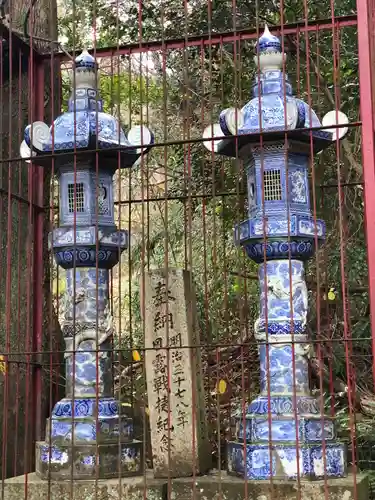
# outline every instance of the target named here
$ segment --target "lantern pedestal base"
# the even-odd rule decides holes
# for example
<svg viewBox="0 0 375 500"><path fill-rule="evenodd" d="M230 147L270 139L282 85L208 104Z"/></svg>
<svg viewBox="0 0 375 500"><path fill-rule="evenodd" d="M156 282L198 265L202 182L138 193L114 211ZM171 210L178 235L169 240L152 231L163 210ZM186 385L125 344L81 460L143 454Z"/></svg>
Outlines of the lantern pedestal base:
<svg viewBox="0 0 375 500"><path fill-rule="evenodd" d="M114 416L116 417L94 418L75 418L73 423L72 419L56 418L51 418L47 419L46 435L50 440L53 445L66 445L68 441L77 444L105 444L123 442L132 442L133 436L133 424L132 419L125 416Z"/></svg>
<svg viewBox="0 0 375 500"><path fill-rule="evenodd" d="M304 479L341 478L346 476L346 448L344 444L338 443L326 443L325 448L320 444L300 444L297 448L296 443L279 443L271 445L264 443L260 444L254 443L244 446L244 442L229 442L227 451L228 455L227 469L229 474L237 475L244 479L265 480L273 478L286 480L299 478Z"/></svg>
<svg viewBox="0 0 375 500"><path fill-rule="evenodd" d="M102 398L77 398L73 400L69 398L65 398L57 403L53 409L51 417L47 420L46 441L36 443L36 471L42 478L65 479L73 478L78 479L96 478L101 479L142 474L143 470L142 454L143 450L143 443L134 439L133 420L130 414L123 413L118 402L112 397Z"/></svg>
<svg viewBox="0 0 375 500"><path fill-rule="evenodd" d="M96 444L80 444L56 445L45 442L36 442L36 472L43 479L65 480L72 479L103 479L137 475L142 474L143 470L143 444L140 440L126 443Z"/></svg>
<svg viewBox="0 0 375 500"><path fill-rule="evenodd" d="M332 444L336 439L335 419L324 416L324 417L316 415L300 415L296 421L295 416L278 414L277 416L272 415L271 426L267 415L246 417L245 422L245 432L243 431L244 425L243 421L237 423L239 430L234 441L244 444L256 443L268 445L271 440L274 444L281 443L296 443L298 438L298 444L320 444L324 441ZM243 440L246 435L246 441Z"/></svg>

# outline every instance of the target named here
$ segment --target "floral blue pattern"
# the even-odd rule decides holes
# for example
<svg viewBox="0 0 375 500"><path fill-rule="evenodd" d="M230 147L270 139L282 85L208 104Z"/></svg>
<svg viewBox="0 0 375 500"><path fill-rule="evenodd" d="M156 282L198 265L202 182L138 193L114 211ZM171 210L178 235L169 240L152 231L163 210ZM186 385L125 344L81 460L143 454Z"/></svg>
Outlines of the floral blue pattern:
<svg viewBox="0 0 375 500"><path fill-rule="evenodd" d="M323 450L323 445L302 445L298 448L282 444L273 446L270 451L269 445L246 445L246 463L244 463L245 447L243 443L231 441L228 445L228 473L255 480L269 480L270 478L281 479L319 479L326 477L341 477L345 475L346 469L345 446L338 444L326 444Z"/></svg>
<svg viewBox="0 0 375 500"><path fill-rule="evenodd" d="M266 261L284 259L289 259L289 257L303 261L310 259L314 254L315 247L314 242L308 241L290 240L288 241L283 240L279 241L271 241L266 244L258 242L256 243L248 243L244 244L245 251L250 258L257 263L262 263L266 254Z"/></svg>
<svg viewBox="0 0 375 500"><path fill-rule="evenodd" d="M273 418L271 426L269 425L268 414L258 418L247 416L238 423L236 434L236 438L239 442L244 441L244 437L247 441L260 442L278 441L285 442L289 441L291 442L296 441L301 442L321 444L322 440L333 440L336 436L333 419L327 418L321 418L319 415L306 417L299 417L298 426L292 418L284 418L278 421L277 416Z"/></svg>
<svg viewBox="0 0 375 500"><path fill-rule="evenodd" d="M289 219L285 218L285 210L283 210L278 218L272 214L268 217L266 221L262 219L250 219L239 224L235 230L235 241L241 244L245 244L251 241L263 240L265 235L269 238L288 238L288 236L300 238L302 241L314 243L315 236L319 240L324 240L326 230L324 222L320 220L314 220L313 216L297 215L291 214Z"/></svg>
<svg viewBox="0 0 375 500"><path fill-rule="evenodd" d="M93 226L83 227L76 227L75 230L69 226L67 227L55 228L51 234L51 242L54 248L69 246L73 244L77 245L79 244L96 246L97 243L118 248L127 247L128 245L128 232L125 230L113 230L113 226L110 228L106 228Z"/></svg>
<svg viewBox="0 0 375 500"><path fill-rule="evenodd" d="M46 434L51 439L51 443L64 445L73 441L77 444L81 443L110 442L117 442L121 439L121 442L131 442L133 439L133 423L131 418L125 417L121 417L117 415L116 417L91 419L89 420L78 417L73 420L60 419L52 417L48 422Z"/></svg>
<svg viewBox="0 0 375 500"><path fill-rule="evenodd" d="M302 261L293 260L289 262L285 260L275 260L259 266L259 281L261 293L260 298L260 319L265 323L266 319L271 322L284 323L290 324L291 320L300 322L304 325L306 322L308 302L307 289L304 277L304 267Z"/></svg>
<svg viewBox="0 0 375 500"><path fill-rule="evenodd" d="M296 169L289 172L290 199L292 203L306 204L308 199L306 169L304 171L301 169Z"/></svg>
<svg viewBox="0 0 375 500"><path fill-rule="evenodd" d="M98 232L96 226L77 227L74 231L72 227L64 227L55 229L50 237L50 246L53 246L56 262L65 269L69 269L74 261L76 267L83 267L96 266L97 262L99 268L110 269L118 263L121 252L127 248L129 240L128 232L124 230L114 231L113 226L114 220L110 228L99 226Z"/></svg>
<svg viewBox="0 0 375 500"><path fill-rule="evenodd" d="M116 144L130 148L131 146L127 140L124 133L116 119L106 113L93 111L67 112L57 118L51 128L51 133L50 137L43 147L43 152L65 150L69 150L75 148L87 148L91 142L93 143L98 142L98 146L105 148Z"/></svg>
<svg viewBox="0 0 375 500"><path fill-rule="evenodd" d="M74 154L76 150L97 149L97 156L104 162L102 168L114 172L118 167L125 168L132 166L141 155L140 149L128 140L117 118L103 112L103 103L96 88L97 84L96 70L88 66L84 66L79 55L75 61L74 76L73 80L76 86L75 90L69 99L67 112L56 118L51 127L39 121L27 126L24 133L25 142L28 148L37 155L45 155L39 159L39 164L51 166L53 160L57 172L69 162L87 161L87 157L92 159L93 154L83 155L75 159ZM154 141L151 133L149 144L144 144L144 153L148 152L150 144ZM44 154L52 151L56 154L54 160ZM94 67L97 68L97 64L94 60Z"/></svg>
<svg viewBox="0 0 375 500"><path fill-rule="evenodd" d="M106 444L93 444L87 443L75 445L74 452L70 447L61 445L37 443L36 447L37 453L36 472L44 479L52 480L61 479L71 480L80 479L94 479L98 477L105 479L137 475L142 473L142 443L138 441L134 441L130 443L119 444L118 442Z"/></svg>
<svg viewBox="0 0 375 500"><path fill-rule="evenodd" d="M81 267L96 266L97 262L100 269L112 269L119 261L119 251L113 247L108 247L101 245L98 251L92 247L71 248L67 247L62 250L55 250L54 252L56 263L65 269L69 269L74 262L76 267Z"/></svg>
<svg viewBox="0 0 375 500"><path fill-rule="evenodd" d="M281 346L282 347L262 344L259 349L260 353L260 386L262 395L267 394L269 389L271 393L284 394L291 394L294 390L299 394L309 394L308 371L308 366L306 357L295 352L291 345ZM293 359L294 361L294 371L293 368Z"/></svg>
<svg viewBox="0 0 375 500"><path fill-rule="evenodd" d="M271 398L269 405L268 396L260 396L251 402L247 410L248 416L257 415L268 415L269 413L272 415L286 415L290 417L296 415L310 414L319 415L319 407L316 399L311 396L297 396L295 397L291 396L275 396Z"/></svg>

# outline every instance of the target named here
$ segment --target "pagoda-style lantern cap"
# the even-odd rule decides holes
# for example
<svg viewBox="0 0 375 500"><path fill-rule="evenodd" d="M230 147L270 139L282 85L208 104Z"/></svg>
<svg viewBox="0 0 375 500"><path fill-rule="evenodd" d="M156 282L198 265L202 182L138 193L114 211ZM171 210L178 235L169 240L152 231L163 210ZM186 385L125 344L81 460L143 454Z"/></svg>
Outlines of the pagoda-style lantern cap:
<svg viewBox="0 0 375 500"><path fill-rule="evenodd" d="M87 50L83 50L81 54L77 56L74 62L72 76L72 85L75 89L84 88L84 89L88 88L95 89L99 86L97 81L98 77L98 64L94 57L87 52Z"/></svg>
<svg viewBox="0 0 375 500"><path fill-rule="evenodd" d="M98 69L98 65L97 62L93 56L89 54L87 50L85 49L84 49L81 54L76 57L75 62L75 68L78 69L86 69L94 71Z"/></svg>
<svg viewBox="0 0 375 500"><path fill-rule="evenodd" d="M256 65L262 74L268 71L282 71L284 62L286 59L286 55L282 51L281 41L276 36L272 35L266 25L263 35L259 39L256 45L256 54L254 57L254 61Z"/></svg>
<svg viewBox="0 0 375 500"><path fill-rule="evenodd" d="M50 165L52 160L48 153L54 152L55 156L55 168L71 163L75 152L85 153L76 156L76 161L87 161L98 155L101 162L102 167L110 171L134 165L143 152L147 153L154 139L152 134L146 126L134 126L126 136L118 120L103 111L103 102L99 95L98 74L98 64L94 57L85 50L73 62L72 83L73 90L68 102L68 111L59 116L50 128L46 123L39 121L25 127L24 140L20 147L21 156L28 159L32 156L39 156L38 165Z"/></svg>
<svg viewBox="0 0 375 500"><path fill-rule="evenodd" d="M282 53L282 48L281 43L279 38L271 34L267 25L266 25L263 33L259 39L256 45L257 51L260 53Z"/></svg>
<svg viewBox="0 0 375 500"><path fill-rule="evenodd" d="M230 108L222 111L219 117L219 124L211 125L204 130L205 146L210 150L228 156L234 157L248 154L247 145L260 143L260 135L263 134L263 143L284 140L286 132L290 141L294 140L306 145L306 149L310 150L310 140L311 134L315 152L321 151L330 145L334 140L343 138L347 131L347 127L319 130L319 127L343 126L349 122L345 114L339 111L332 111L326 115L321 123L316 114L307 103L293 96L293 90L285 70L286 55L283 51L280 39L271 33L266 25L264 31L256 45L256 54L253 59L259 70L257 73L253 87L253 98L241 109ZM220 140L214 137L226 137Z"/></svg>

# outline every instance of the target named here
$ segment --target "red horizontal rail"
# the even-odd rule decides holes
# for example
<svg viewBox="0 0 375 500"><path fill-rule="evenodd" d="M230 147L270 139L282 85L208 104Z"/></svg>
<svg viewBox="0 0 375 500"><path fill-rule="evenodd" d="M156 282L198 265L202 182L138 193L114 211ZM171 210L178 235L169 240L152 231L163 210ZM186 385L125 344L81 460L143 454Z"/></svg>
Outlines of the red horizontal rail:
<svg viewBox="0 0 375 500"><path fill-rule="evenodd" d="M244 40L256 39L259 35L255 28L249 28L232 31L227 31L220 33L199 35L183 38L160 41L147 41L131 44L101 48L96 48L95 53L96 57L107 57L140 53L151 51L161 51L198 46L207 46ZM310 21L306 25L305 21L284 25L283 30L284 35L314 31L332 29L334 26L336 29L353 26L357 26L357 15L337 16L334 22L330 19ZM69 61L68 53L60 52L53 56L62 61ZM282 27L278 26L273 26L271 31L280 33ZM45 58L51 57L46 54Z"/></svg>

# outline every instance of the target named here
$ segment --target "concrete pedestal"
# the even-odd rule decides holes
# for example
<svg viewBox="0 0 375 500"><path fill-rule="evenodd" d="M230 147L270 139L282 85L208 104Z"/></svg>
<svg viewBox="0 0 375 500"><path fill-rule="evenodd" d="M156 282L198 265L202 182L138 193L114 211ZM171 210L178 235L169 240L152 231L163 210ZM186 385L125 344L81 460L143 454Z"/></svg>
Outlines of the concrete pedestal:
<svg viewBox="0 0 375 500"><path fill-rule="evenodd" d="M7 479L4 483L4 500L39 500L43 498L50 500L145 500L203 500L357 500L369 500L369 483L366 475L349 476L345 478L323 481L291 481L273 481L272 485L267 481L249 481L229 476L225 473L192 478L172 479L169 492L167 479L154 479L152 471L148 471L145 476L139 477L103 480L55 481L46 481L41 479L35 474Z"/></svg>
<svg viewBox="0 0 375 500"><path fill-rule="evenodd" d="M105 480L71 480L48 481L41 479L37 474L33 473L26 476L19 476L5 480L4 485L4 500L39 500L43 499L54 500L144 500L146 491L147 500L163 500L167 498L167 484L165 480L155 480L151 471L143 476L111 479Z"/></svg>
<svg viewBox="0 0 375 500"><path fill-rule="evenodd" d="M366 475L357 475L356 480L350 475L346 478L323 481L300 481L300 489L297 481L273 481L272 485L267 481L246 481L242 479L231 477L222 472L221 476L213 474L209 476L199 477L194 481L184 478L172 480L170 499L175 500L280 500L369 500L369 484Z"/></svg>

